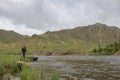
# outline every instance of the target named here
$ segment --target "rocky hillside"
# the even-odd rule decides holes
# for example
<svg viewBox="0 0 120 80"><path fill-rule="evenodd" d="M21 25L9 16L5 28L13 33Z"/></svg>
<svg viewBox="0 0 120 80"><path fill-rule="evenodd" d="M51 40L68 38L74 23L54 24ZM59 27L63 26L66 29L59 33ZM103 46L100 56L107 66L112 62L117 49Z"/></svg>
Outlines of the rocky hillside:
<svg viewBox="0 0 120 80"><path fill-rule="evenodd" d="M35 35L35 34L29 39L33 39L36 40L37 38L37 42L39 39L41 42L45 42L49 44L63 44L78 43L81 41L88 42L86 43L102 44L108 44L113 43L119 40L120 40L120 29L118 27L112 26L108 26L104 24L98 23L95 24L86 26L80 26L73 29L68 29L64 30L56 31L51 32L49 31L41 35ZM8 43L20 41L26 38L26 36L21 35L13 31L0 30L0 42L4 43Z"/></svg>
<svg viewBox="0 0 120 80"><path fill-rule="evenodd" d="M120 40L120 29L116 27L112 26L108 26L104 24L98 23L95 24L86 26L81 26L73 29L69 29L58 31L51 32L49 31L44 34L40 35L34 35L31 37L46 41L55 43L59 44L70 43L79 43L79 41L84 41L88 43L101 44L109 44L114 42Z"/></svg>
<svg viewBox="0 0 120 80"><path fill-rule="evenodd" d="M120 29L118 27L112 26L108 26L104 24L98 23L95 24L86 26L79 26L73 29L68 29L64 30L56 31L51 32L49 31L41 35L37 35L35 34L31 37L27 37L19 34L13 31L10 31L0 30L0 42L1 46L3 49L2 43L11 43L8 45L4 45L4 47L5 51L7 47L9 50L13 50L8 48L12 48L13 48L14 51L16 47L16 52L21 52L17 50L20 48L24 45L27 46L29 52L27 53L38 54L55 55L59 55L63 54L66 55L71 53L71 54L75 53L78 54L82 54L86 53L91 54L91 53L93 50L93 49L97 48L99 44L101 45L105 45L113 43L119 40L120 40ZM2 49L0 50L4 51ZM16 43L13 43L14 42Z"/></svg>

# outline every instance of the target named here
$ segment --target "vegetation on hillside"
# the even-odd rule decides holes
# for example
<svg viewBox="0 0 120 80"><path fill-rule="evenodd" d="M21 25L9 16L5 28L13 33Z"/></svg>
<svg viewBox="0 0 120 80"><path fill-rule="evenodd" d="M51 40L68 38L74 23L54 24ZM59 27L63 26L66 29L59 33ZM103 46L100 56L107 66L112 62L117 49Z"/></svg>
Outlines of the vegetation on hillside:
<svg viewBox="0 0 120 80"><path fill-rule="evenodd" d="M0 49L0 53L3 54L15 54L17 55L21 53L21 47L23 46L23 42L24 42L24 44L27 48L28 52L27 50L27 54L31 54L44 55L69 55L70 52L70 56L72 54L76 54L80 55L81 53L85 53L89 52L95 48L96 46L97 48L97 46L91 43L87 43L83 41L75 42L76 43L61 44L53 44L55 43L48 44L43 42L43 44L41 41L34 39L36 40L29 40L21 42L8 45L4 47L1 47ZM87 55L86 53L85 55Z"/></svg>
<svg viewBox="0 0 120 80"><path fill-rule="evenodd" d="M0 30L0 42L8 43L20 41L27 40L31 41L34 40L38 41L38 39L41 43L54 44L66 44L75 43L79 43L79 41L83 41L88 43L101 44L107 44L112 43L119 40L120 38L120 29L114 26L108 26L104 24L98 23L95 24L86 26L80 26L73 29L68 29L64 30L56 31L51 32L49 31L41 35L38 35L34 34L34 35L30 37L22 35L20 35L20 34L13 31L10 31Z"/></svg>
<svg viewBox="0 0 120 80"><path fill-rule="evenodd" d="M37 51L40 55L41 50L43 52L54 52L58 51L57 54L59 51L59 54L66 51L66 52L71 51L78 51L82 53L90 52L99 44L103 46L114 43L120 39L120 29L114 26L108 26L104 24L98 23L95 24L81 27L83 26L81 26L73 29L68 29L64 30L56 31L51 32L49 31L41 35L38 35L34 34L33 36L29 37L24 36L19 34L12 31L10 31L0 30L0 51L1 53L14 54L19 54L20 52L20 48L25 45L29 50L28 54L29 53L33 53L34 55Z"/></svg>
<svg viewBox="0 0 120 80"><path fill-rule="evenodd" d="M120 29L116 27L110 26L104 25L106 24L97 23L96 24L85 26L83 26L77 27L73 29L69 29L57 31L50 32L50 31L45 33L45 34L33 36L34 39L36 39L36 38L40 40L43 40L50 43L59 44L66 44L75 43L79 44L79 41L83 41L87 43L100 44L104 45L116 42L117 41L120 39Z"/></svg>
<svg viewBox="0 0 120 80"><path fill-rule="evenodd" d="M111 55L116 54L114 53L120 50L120 39L119 41L109 45L104 46L106 47L100 47L102 46L98 45L98 49L94 49L93 52L99 55Z"/></svg>
<svg viewBox="0 0 120 80"><path fill-rule="evenodd" d="M5 43L10 43L17 42L23 40L29 36L22 35L13 31L3 30L0 29L0 42Z"/></svg>

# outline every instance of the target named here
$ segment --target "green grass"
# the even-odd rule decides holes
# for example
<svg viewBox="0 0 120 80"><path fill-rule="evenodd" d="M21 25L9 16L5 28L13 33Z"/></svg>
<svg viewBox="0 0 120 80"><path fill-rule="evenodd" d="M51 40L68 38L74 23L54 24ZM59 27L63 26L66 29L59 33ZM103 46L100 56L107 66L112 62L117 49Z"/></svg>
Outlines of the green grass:
<svg viewBox="0 0 120 80"><path fill-rule="evenodd" d="M41 73L39 75L37 71L30 66L26 65L22 65L22 71L20 71L16 63L16 61L20 60L20 56L16 55L4 55L0 54L0 80L1 80L4 75L12 75L17 76L21 78L21 80L45 80L44 71L44 69L41 69ZM60 78L55 74L54 73L51 77L51 80L57 80ZM24 61L26 61L25 59Z"/></svg>
<svg viewBox="0 0 120 80"><path fill-rule="evenodd" d="M37 76L37 72L34 70L29 66L23 65L22 67L22 71L19 70L17 66L16 61L17 61L21 58L17 55L0 55L0 73L2 78L3 76L8 74L11 75L16 75L20 77L21 77L22 80L35 80L36 76Z"/></svg>
<svg viewBox="0 0 120 80"><path fill-rule="evenodd" d="M22 80L37 80L38 76L38 75L37 71L36 71L30 67L26 66L23 66L22 71L20 74Z"/></svg>
<svg viewBox="0 0 120 80"><path fill-rule="evenodd" d="M72 50L79 50L81 52L92 52L93 49L97 47L97 45L92 43L87 42L79 40L74 40L76 41L72 40L69 40L69 39L65 41L64 40L62 44L61 40L57 42L56 40L50 40L52 41L46 40L32 39L30 40L21 42L8 44L3 45L4 47L1 46L0 49L0 53L5 54L19 54L21 53L21 49L23 46L24 44L27 48L27 54L34 54L35 51L50 51L48 50L56 51L58 50L64 52L65 49L65 51L69 50L67 51Z"/></svg>
<svg viewBox="0 0 120 80"><path fill-rule="evenodd" d="M25 54L30 55L31 55L35 53L36 51L40 51L38 52L43 51L53 51L51 52L59 51L63 52L68 51L72 51L70 50L75 51L79 51L84 53L88 52L92 52L93 49L96 48L96 45L88 44L89 45L79 44L81 45L76 44L72 45L73 44L69 44L65 45L49 45L38 47L40 46L27 46L27 53ZM0 50L0 54L17 55L20 55L21 53L21 48L19 47L15 47L17 48L1 48Z"/></svg>
<svg viewBox="0 0 120 80"><path fill-rule="evenodd" d="M0 55L0 72L1 76L8 74L16 74L18 71L17 67L16 62L19 58L18 56L6 55Z"/></svg>

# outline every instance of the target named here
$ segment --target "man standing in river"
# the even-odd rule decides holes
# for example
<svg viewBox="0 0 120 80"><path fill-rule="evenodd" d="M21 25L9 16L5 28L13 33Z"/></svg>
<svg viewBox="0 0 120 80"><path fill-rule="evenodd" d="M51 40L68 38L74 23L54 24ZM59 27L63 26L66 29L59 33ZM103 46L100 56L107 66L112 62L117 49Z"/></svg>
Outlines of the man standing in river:
<svg viewBox="0 0 120 80"><path fill-rule="evenodd" d="M25 46L22 48L22 57L25 59L26 52L27 50Z"/></svg>

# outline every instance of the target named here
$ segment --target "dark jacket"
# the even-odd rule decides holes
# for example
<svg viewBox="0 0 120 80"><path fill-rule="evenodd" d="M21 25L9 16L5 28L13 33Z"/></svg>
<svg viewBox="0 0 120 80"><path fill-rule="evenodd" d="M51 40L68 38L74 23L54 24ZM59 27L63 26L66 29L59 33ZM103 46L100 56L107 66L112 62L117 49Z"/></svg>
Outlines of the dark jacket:
<svg viewBox="0 0 120 80"><path fill-rule="evenodd" d="M23 47L22 49L22 53L25 53L27 51L26 47Z"/></svg>

